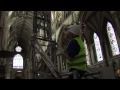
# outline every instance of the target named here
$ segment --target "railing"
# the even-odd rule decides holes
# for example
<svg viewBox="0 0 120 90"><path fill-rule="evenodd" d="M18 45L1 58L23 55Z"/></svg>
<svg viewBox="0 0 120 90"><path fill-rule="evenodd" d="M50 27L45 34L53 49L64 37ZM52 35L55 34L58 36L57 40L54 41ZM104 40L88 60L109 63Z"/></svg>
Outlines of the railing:
<svg viewBox="0 0 120 90"><path fill-rule="evenodd" d="M89 71L85 71L87 72L82 76L86 79L92 79L87 76L90 76L94 79L102 79L102 71L93 72ZM79 70L76 70L71 72L66 73L62 73L59 75L63 78L61 79L69 79L69 76L73 75L75 77L72 79L78 79L80 78L75 75L79 74L78 71ZM98 75L99 75L99 77L95 76Z"/></svg>

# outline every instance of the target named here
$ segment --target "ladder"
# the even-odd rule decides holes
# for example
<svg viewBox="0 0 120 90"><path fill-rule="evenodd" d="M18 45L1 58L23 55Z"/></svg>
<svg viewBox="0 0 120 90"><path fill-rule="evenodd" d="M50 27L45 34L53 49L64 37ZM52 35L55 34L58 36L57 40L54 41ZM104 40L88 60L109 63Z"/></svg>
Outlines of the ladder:
<svg viewBox="0 0 120 90"><path fill-rule="evenodd" d="M35 48L39 53L41 56L41 57L44 61L52 73L56 79L59 79L60 78L58 73L55 67L52 62L48 56L43 50L39 42L36 40L35 44Z"/></svg>

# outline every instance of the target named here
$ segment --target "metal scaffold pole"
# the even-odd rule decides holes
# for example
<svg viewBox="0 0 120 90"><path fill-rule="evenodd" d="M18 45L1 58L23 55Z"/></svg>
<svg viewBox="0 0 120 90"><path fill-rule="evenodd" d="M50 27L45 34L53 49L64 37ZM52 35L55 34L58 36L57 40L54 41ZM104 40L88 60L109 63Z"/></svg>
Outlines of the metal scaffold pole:
<svg viewBox="0 0 120 90"><path fill-rule="evenodd" d="M37 67L41 65L36 65L37 60L36 60L35 56L36 58L36 54L39 54L41 58L49 70L50 72L48 73L51 73L51 76L57 79L59 79L60 78L57 70L53 63L54 62L53 57L55 56L51 56L54 54L52 54L53 50L52 52L53 49L51 48L57 44L52 40L51 27L51 12L49 11L34 11L33 18L33 34L32 39L33 55L32 62L33 78L36 79L38 75L38 71L39 72L41 72L40 69L42 67ZM43 73L46 73L45 70L46 72L45 68ZM40 76L41 74L41 73L39 74ZM50 51L47 51L48 50Z"/></svg>

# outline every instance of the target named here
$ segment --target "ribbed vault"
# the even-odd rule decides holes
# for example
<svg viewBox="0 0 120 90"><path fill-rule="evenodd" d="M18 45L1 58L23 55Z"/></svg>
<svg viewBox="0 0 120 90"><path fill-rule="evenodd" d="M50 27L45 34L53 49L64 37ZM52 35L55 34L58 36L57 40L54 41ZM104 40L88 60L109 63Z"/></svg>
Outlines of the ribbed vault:
<svg viewBox="0 0 120 90"><path fill-rule="evenodd" d="M84 22L88 28L86 29L88 30L84 31L85 36L87 39L88 44L91 40L93 36L93 33L96 32L100 38L101 36L102 38L103 33L104 29L103 31L103 26L105 26L104 23L105 25L104 21L106 20L111 22L115 29L116 27L116 25L114 20L112 16L109 11L83 11L82 23L83 22Z"/></svg>
<svg viewBox="0 0 120 90"><path fill-rule="evenodd" d="M10 29L9 43L9 47L10 46L17 41L19 45L23 48L24 56L25 54L25 57L28 52L31 46L31 38L33 26L33 11L14 11L11 16L10 19L11 23L12 21Z"/></svg>

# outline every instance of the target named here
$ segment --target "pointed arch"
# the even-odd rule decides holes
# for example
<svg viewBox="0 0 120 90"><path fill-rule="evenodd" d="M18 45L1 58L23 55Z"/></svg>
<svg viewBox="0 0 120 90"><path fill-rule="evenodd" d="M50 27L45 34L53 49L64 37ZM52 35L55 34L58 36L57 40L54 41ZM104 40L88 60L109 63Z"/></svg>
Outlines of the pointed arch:
<svg viewBox="0 0 120 90"><path fill-rule="evenodd" d="M106 29L107 27L107 33L110 44L112 53L113 56L118 55L120 54L120 52L117 41L116 37L113 26L112 25L110 22L107 22Z"/></svg>
<svg viewBox="0 0 120 90"><path fill-rule="evenodd" d="M103 61L103 56L101 47L99 38L97 34L95 33L94 32L93 36L95 47L95 48L97 59L98 63L100 61Z"/></svg>
<svg viewBox="0 0 120 90"><path fill-rule="evenodd" d="M20 54L16 54L13 59L13 69L23 69L23 58Z"/></svg>
<svg viewBox="0 0 120 90"><path fill-rule="evenodd" d="M87 42L84 38L84 42L86 54L86 59L87 65L91 65L90 56L89 50L88 49Z"/></svg>

